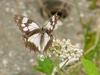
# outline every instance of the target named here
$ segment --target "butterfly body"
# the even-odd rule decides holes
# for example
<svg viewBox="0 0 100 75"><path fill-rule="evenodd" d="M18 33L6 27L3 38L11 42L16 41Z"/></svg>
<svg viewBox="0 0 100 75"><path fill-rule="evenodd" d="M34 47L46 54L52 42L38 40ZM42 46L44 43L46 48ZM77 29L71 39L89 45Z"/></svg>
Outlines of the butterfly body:
<svg viewBox="0 0 100 75"><path fill-rule="evenodd" d="M25 46L30 48L30 50L38 51L41 52L45 51L50 47L52 43L53 37L52 33L55 27L55 25L57 21L56 22L57 18L56 17L58 16L53 16L45 27L41 27L41 28L33 21L26 17L18 15L15 16L15 20L17 24L17 25L23 34L24 42L25 42Z"/></svg>

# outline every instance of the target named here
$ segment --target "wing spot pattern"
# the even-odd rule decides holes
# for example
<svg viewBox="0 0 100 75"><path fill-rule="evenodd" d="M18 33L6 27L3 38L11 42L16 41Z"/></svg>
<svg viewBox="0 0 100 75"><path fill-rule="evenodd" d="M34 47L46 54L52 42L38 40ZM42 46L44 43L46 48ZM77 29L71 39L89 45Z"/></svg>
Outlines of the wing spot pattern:
<svg viewBox="0 0 100 75"><path fill-rule="evenodd" d="M24 26L23 31L28 31L28 29L29 28L25 27Z"/></svg>
<svg viewBox="0 0 100 75"><path fill-rule="evenodd" d="M22 27L25 27L25 24L21 24Z"/></svg>
<svg viewBox="0 0 100 75"><path fill-rule="evenodd" d="M53 16L52 19L53 23L55 20L55 16Z"/></svg>
<svg viewBox="0 0 100 75"><path fill-rule="evenodd" d="M28 18L27 17L23 17L22 22L23 23L27 23L28 22Z"/></svg>
<svg viewBox="0 0 100 75"><path fill-rule="evenodd" d="M33 22L31 23L30 23L28 27L29 31L31 31L40 27L35 23Z"/></svg>

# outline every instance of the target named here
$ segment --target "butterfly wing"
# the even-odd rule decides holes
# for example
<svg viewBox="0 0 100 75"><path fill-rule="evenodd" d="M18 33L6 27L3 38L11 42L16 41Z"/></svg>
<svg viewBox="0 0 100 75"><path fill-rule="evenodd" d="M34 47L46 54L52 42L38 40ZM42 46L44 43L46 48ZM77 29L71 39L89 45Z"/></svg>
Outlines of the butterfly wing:
<svg viewBox="0 0 100 75"><path fill-rule="evenodd" d="M30 48L30 49L35 51L38 50L40 52L42 52L46 50L51 46L53 37L51 36L53 35L49 35L45 32L44 34L38 33L33 34L33 35L28 38L28 44ZM43 41L40 40L44 39L43 40ZM42 37L42 35L43 35L43 36Z"/></svg>
<svg viewBox="0 0 100 75"><path fill-rule="evenodd" d="M28 35L32 32L40 28L39 27L39 26L30 19L24 16L16 15L15 17L15 21L17 24L17 25L22 32L26 35Z"/></svg>
<svg viewBox="0 0 100 75"><path fill-rule="evenodd" d="M42 51L43 49L44 51L48 49L51 45L53 40L53 36L51 34L45 33L44 34L44 38L42 47Z"/></svg>
<svg viewBox="0 0 100 75"><path fill-rule="evenodd" d="M50 20L44 28L46 29L50 32L52 32L54 30L56 25L59 18L60 17L56 14L54 15L50 18Z"/></svg>
<svg viewBox="0 0 100 75"><path fill-rule="evenodd" d="M30 49L35 51L38 50L38 52L41 48L40 47L40 41L41 37L40 33L36 33L34 34L28 38L28 47L30 47Z"/></svg>

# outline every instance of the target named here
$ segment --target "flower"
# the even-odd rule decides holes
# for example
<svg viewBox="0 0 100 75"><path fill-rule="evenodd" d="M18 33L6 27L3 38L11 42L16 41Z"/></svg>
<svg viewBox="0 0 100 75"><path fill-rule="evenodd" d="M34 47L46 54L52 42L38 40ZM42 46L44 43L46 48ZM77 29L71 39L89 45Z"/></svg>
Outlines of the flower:
<svg viewBox="0 0 100 75"><path fill-rule="evenodd" d="M76 61L78 61L83 54L83 50L81 49L80 48L79 44L72 45L70 39L67 40L63 39L62 41L58 39L54 39L53 42L52 47L49 49L50 51L49 55L52 55L50 56L55 55L57 57L59 57L61 62L65 62L63 61L68 60L68 64L65 65L67 65ZM52 54L50 54L50 53L51 53Z"/></svg>
<svg viewBox="0 0 100 75"><path fill-rule="evenodd" d="M61 67L66 66L76 62L77 60L78 62L80 58L83 54L83 50L81 49L79 44L72 45L71 41L69 40L71 39L64 40L66 39L61 40L57 39L54 39L53 42L52 47L50 47L48 54L50 57L54 56L52 57L56 56L58 58L59 58L60 63L59 64L59 68L63 68ZM55 67L52 75L54 75L54 71L55 73L57 71L57 67Z"/></svg>

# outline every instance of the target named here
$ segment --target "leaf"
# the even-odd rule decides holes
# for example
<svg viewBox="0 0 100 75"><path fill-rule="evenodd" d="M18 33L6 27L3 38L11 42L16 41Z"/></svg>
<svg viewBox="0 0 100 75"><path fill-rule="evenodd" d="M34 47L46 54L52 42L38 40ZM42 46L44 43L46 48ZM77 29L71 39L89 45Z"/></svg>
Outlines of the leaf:
<svg viewBox="0 0 100 75"><path fill-rule="evenodd" d="M89 8L92 10L96 9L97 8L96 4L97 0L92 0Z"/></svg>
<svg viewBox="0 0 100 75"><path fill-rule="evenodd" d="M91 26L90 26L92 22L91 18L87 23L84 23L81 19L80 21L84 29L84 49L85 51L92 47L95 43L96 37L96 32L92 31Z"/></svg>
<svg viewBox="0 0 100 75"><path fill-rule="evenodd" d="M81 61L82 63L84 68L87 74L88 75L99 75L98 69L97 69L96 65L89 60L88 60L84 58L83 57Z"/></svg>
<svg viewBox="0 0 100 75"><path fill-rule="evenodd" d="M44 60L38 59L38 65L36 67L35 66L33 70L34 70L45 73L47 75L51 75L52 72L54 68L54 64L52 60L51 59L47 57L48 58L44 58Z"/></svg>
<svg viewBox="0 0 100 75"><path fill-rule="evenodd" d="M91 49L91 51L87 54L84 56L88 59L91 60L95 57L96 58L100 58L100 53L99 55L100 51L100 35L99 38L97 42L97 43L93 49Z"/></svg>
<svg viewBox="0 0 100 75"><path fill-rule="evenodd" d="M85 57L88 59L92 60L94 57L94 56L98 54L99 56L98 52L99 54L100 48L100 47L97 46L100 45L100 41L99 43L100 39L99 40L98 42L97 39L97 31L92 31L91 26L90 26L92 22L92 18L86 23L84 23L81 19L80 22L82 25L84 29L84 49L86 52ZM99 36L99 38L100 38L100 37ZM96 44L96 42L97 42L97 43ZM91 50L90 51L90 49L91 49ZM88 53L87 54L87 52L88 52Z"/></svg>
<svg viewBox="0 0 100 75"><path fill-rule="evenodd" d="M92 47L95 43L96 37L96 32L94 31L92 31L91 26L93 19L91 18L86 22L83 21L81 17L80 18L80 22L83 28L83 32L84 40L84 50L86 51Z"/></svg>
<svg viewBox="0 0 100 75"><path fill-rule="evenodd" d="M85 34L85 44L84 49L87 50L93 46L94 46L96 39L96 32L87 31L87 34Z"/></svg>
<svg viewBox="0 0 100 75"><path fill-rule="evenodd" d="M99 40L94 50L98 51L96 53L97 58L100 58L100 34L99 36Z"/></svg>

